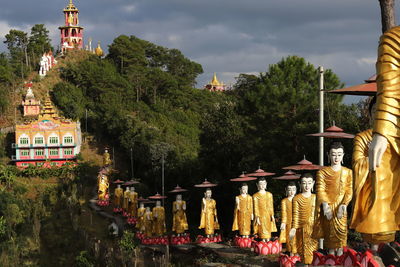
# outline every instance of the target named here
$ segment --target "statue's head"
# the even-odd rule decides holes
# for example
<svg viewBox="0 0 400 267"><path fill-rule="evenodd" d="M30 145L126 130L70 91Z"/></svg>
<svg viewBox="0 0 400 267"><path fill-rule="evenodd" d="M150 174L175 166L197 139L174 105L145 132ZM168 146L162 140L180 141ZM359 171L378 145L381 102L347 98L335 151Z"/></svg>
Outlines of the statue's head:
<svg viewBox="0 0 400 267"><path fill-rule="evenodd" d="M159 207L161 206L161 201L156 201L156 206Z"/></svg>
<svg viewBox="0 0 400 267"><path fill-rule="evenodd" d="M329 160L331 164L331 166L337 165L341 165L343 161L344 153L344 149L343 145L339 142L333 142L331 146L329 152Z"/></svg>
<svg viewBox="0 0 400 267"><path fill-rule="evenodd" d="M296 184L293 182L291 182L287 185L286 190L286 196L288 197L292 197L296 195L297 189Z"/></svg>
<svg viewBox="0 0 400 267"><path fill-rule="evenodd" d="M205 192L205 198L206 198L210 199L212 196L212 191L209 187Z"/></svg>
<svg viewBox="0 0 400 267"><path fill-rule="evenodd" d="M135 187L130 187L130 191L135 191Z"/></svg>
<svg viewBox="0 0 400 267"><path fill-rule="evenodd" d="M304 174L303 174L300 179L300 184L302 192L311 192L313 188L315 182L313 177L312 174L308 173Z"/></svg>
<svg viewBox="0 0 400 267"><path fill-rule="evenodd" d="M144 203L141 202L140 204L140 208L144 208Z"/></svg>
<svg viewBox="0 0 400 267"><path fill-rule="evenodd" d="M177 194L176 196L176 200L178 200L178 201L182 200L182 195L181 194Z"/></svg>
<svg viewBox="0 0 400 267"><path fill-rule="evenodd" d="M243 183L240 188L240 193L246 195L244 194L248 194L248 185L245 183Z"/></svg>
<svg viewBox="0 0 400 267"><path fill-rule="evenodd" d="M267 186L267 182L265 178L260 178L258 181L257 186L258 184L258 189L261 190L266 190Z"/></svg>
<svg viewBox="0 0 400 267"><path fill-rule="evenodd" d="M146 212L150 212L150 207L146 207Z"/></svg>
<svg viewBox="0 0 400 267"><path fill-rule="evenodd" d="M121 185L119 184L118 183L117 188L121 188Z"/></svg>
<svg viewBox="0 0 400 267"><path fill-rule="evenodd" d="M127 188L126 186L126 191L130 191L128 186Z"/></svg>

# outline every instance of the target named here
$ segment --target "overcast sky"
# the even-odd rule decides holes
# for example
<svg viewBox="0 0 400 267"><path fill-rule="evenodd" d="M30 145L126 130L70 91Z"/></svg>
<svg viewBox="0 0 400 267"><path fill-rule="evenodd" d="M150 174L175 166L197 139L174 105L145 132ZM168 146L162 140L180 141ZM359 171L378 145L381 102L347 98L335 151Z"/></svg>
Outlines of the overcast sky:
<svg viewBox="0 0 400 267"><path fill-rule="evenodd" d="M94 45L100 40L104 49L120 34L133 35L166 47L180 49L186 56L203 65L204 73L198 79L197 87L201 87L211 78L214 71L222 81L228 84L234 83L239 73L257 73L266 71L268 66L289 55L298 55L317 66L321 65L334 71L347 86L360 83L375 72L374 66L378 41L381 31L380 12L378 0L222 0L74 0L74 4L80 9L80 25L84 27L84 38L92 37ZM18 0L10 1L0 0L0 35L1 40L0 51L4 51L4 35L11 29L19 29L27 31L35 24L44 23L50 31L53 44L56 48L59 41L59 27L63 24L62 9L68 4L68 0ZM397 2L396 14L399 10Z"/></svg>

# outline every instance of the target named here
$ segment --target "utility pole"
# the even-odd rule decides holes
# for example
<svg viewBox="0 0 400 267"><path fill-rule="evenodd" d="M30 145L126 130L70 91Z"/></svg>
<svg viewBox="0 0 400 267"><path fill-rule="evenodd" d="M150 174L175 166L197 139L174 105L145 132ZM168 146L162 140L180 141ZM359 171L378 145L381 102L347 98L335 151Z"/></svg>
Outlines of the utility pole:
<svg viewBox="0 0 400 267"><path fill-rule="evenodd" d="M164 151L162 154L161 164L162 162L162 196L164 196L164 162L165 164L164 159ZM162 201L163 207L164 205L164 199L163 197Z"/></svg>
<svg viewBox="0 0 400 267"><path fill-rule="evenodd" d="M130 152L131 162L131 173L132 181L134 179L134 175L133 164L133 150L134 149L130 148Z"/></svg>
<svg viewBox="0 0 400 267"><path fill-rule="evenodd" d="M396 26L395 17L395 10L394 8L395 0L379 0L381 12L382 32L383 33L384 33L393 27Z"/></svg>
<svg viewBox="0 0 400 267"><path fill-rule="evenodd" d="M322 66L319 66L318 70L319 72L319 132L322 133L324 132L324 81L324 70ZM323 137L319 137L319 164L320 166L324 166L324 139Z"/></svg>

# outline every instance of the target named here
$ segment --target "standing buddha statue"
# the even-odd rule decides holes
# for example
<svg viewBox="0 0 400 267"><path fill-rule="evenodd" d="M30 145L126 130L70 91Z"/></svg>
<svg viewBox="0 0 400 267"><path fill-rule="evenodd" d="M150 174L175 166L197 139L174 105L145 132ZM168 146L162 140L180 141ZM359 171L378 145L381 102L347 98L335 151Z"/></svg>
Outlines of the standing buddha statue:
<svg viewBox="0 0 400 267"><path fill-rule="evenodd" d="M298 194L293 198L292 203L292 208L293 212L292 216L292 228L289 233L289 238L291 239L296 238L296 254L300 254L303 263L307 265L312 263L313 257L313 253L318 247L318 241L312 237L313 230L314 226L314 219L316 199L316 195L311 193L313 187L315 182L312 175L307 173L307 174L302 175L300 182L301 184L302 193Z"/></svg>
<svg viewBox="0 0 400 267"><path fill-rule="evenodd" d="M153 209L152 211L153 219L153 232L155 236L160 236L164 235L166 231L165 218L165 212L164 207L161 206L161 201L156 201L156 205Z"/></svg>
<svg viewBox="0 0 400 267"><path fill-rule="evenodd" d="M153 234L153 215L150 209L150 207L146 207L145 214L144 212L143 218L142 231L147 237L151 237Z"/></svg>
<svg viewBox="0 0 400 267"><path fill-rule="evenodd" d="M248 185L245 183L243 183L240 189L240 195L236 196L235 200L236 204L235 206L233 223L232 230L233 231L239 230L240 235L247 238L251 233L251 222L253 219L253 199L248 193Z"/></svg>
<svg viewBox="0 0 400 267"><path fill-rule="evenodd" d="M344 155L344 146L339 142L334 142L331 146L329 152L329 159L331 166L325 167L317 172L316 187L316 218L313 237L317 239L324 238L324 247L328 249L330 254L335 254L339 256L343 254L343 247L347 246L347 207L352 198L352 170L341 166Z"/></svg>
<svg viewBox="0 0 400 267"><path fill-rule="evenodd" d="M107 200L106 197L108 194L109 183L108 182L108 178L107 176L103 174L99 174L98 185L98 199L101 200Z"/></svg>
<svg viewBox="0 0 400 267"><path fill-rule="evenodd" d="M114 206L115 204L116 208L120 208L122 203L123 195L124 193L122 187L121 189L121 185L118 184L114 191Z"/></svg>
<svg viewBox="0 0 400 267"><path fill-rule="evenodd" d="M122 208L123 208L125 212L127 212L129 207L129 202L130 192L129 187L127 187L124 193L123 198L123 203Z"/></svg>
<svg viewBox="0 0 400 267"><path fill-rule="evenodd" d="M290 252L291 256L295 253L297 253L296 248L295 241L296 243L295 238L292 240L290 240L289 235L289 233L292 227L292 201L297 191L296 184L293 182L291 182L287 185L286 190L286 195L287 197L282 200L281 203L281 222L280 231L281 229L280 237L279 239L280 243L286 243L286 251Z"/></svg>
<svg viewBox="0 0 400 267"><path fill-rule="evenodd" d="M273 201L273 197L271 193L266 191L267 185L265 178L260 178L258 182L258 187L259 191L253 195L254 213L254 234L258 234L256 235L264 241L269 241L272 232L277 232L277 230L274 215Z"/></svg>
<svg viewBox="0 0 400 267"><path fill-rule="evenodd" d="M217 215L216 202L215 200L210 197L212 197L212 193L211 189L208 188L206 191L202 200L201 215L201 217L199 229L204 229L205 233L208 236L206 237L210 237L214 234L215 230L219 229L219 225Z"/></svg>
<svg viewBox="0 0 400 267"><path fill-rule="evenodd" d="M185 210L186 212L186 202L182 200L182 196L183 195L179 194L176 197L176 201L173 202L173 222L172 231L173 231L179 235L184 233L188 229L188 225Z"/></svg>
<svg viewBox="0 0 400 267"><path fill-rule="evenodd" d="M134 187L131 187L130 190L129 199L129 203L128 212L130 216L136 217L137 215L137 207L138 193L136 192Z"/></svg>
<svg viewBox="0 0 400 267"><path fill-rule="evenodd" d="M136 229L138 229L138 231L142 233L144 230L144 215L146 211L146 208L144 207L144 203L140 203L139 208L137 210L137 217L138 219L136 225Z"/></svg>

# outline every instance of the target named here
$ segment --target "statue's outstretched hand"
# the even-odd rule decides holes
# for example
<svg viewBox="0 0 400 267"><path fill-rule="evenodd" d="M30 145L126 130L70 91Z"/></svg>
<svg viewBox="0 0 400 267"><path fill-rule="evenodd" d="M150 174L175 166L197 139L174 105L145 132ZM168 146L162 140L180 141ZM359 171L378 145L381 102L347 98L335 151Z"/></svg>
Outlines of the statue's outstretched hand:
<svg viewBox="0 0 400 267"><path fill-rule="evenodd" d="M291 241L294 237L296 233L296 229L294 228L292 228L289 233L289 238Z"/></svg>
<svg viewBox="0 0 400 267"><path fill-rule="evenodd" d="M286 224L285 223L281 223L280 230L285 230L286 226Z"/></svg>
<svg viewBox="0 0 400 267"><path fill-rule="evenodd" d="M346 216L347 210L347 206L343 204L339 206L338 209L337 215L340 220L345 214Z"/></svg>
<svg viewBox="0 0 400 267"><path fill-rule="evenodd" d="M370 171L376 171L376 170L380 165L382 158L383 155L387 148L388 144L388 140L383 136L379 134L375 133L373 136L371 143L369 147L368 155L369 157L369 167Z"/></svg>
<svg viewBox="0 0 400 267"><path fill-rule="evenodd" d="M324 215L328 220L331 220L333 216L333 214L331 208L327 202L323 202L322 204Z"/></svg>

